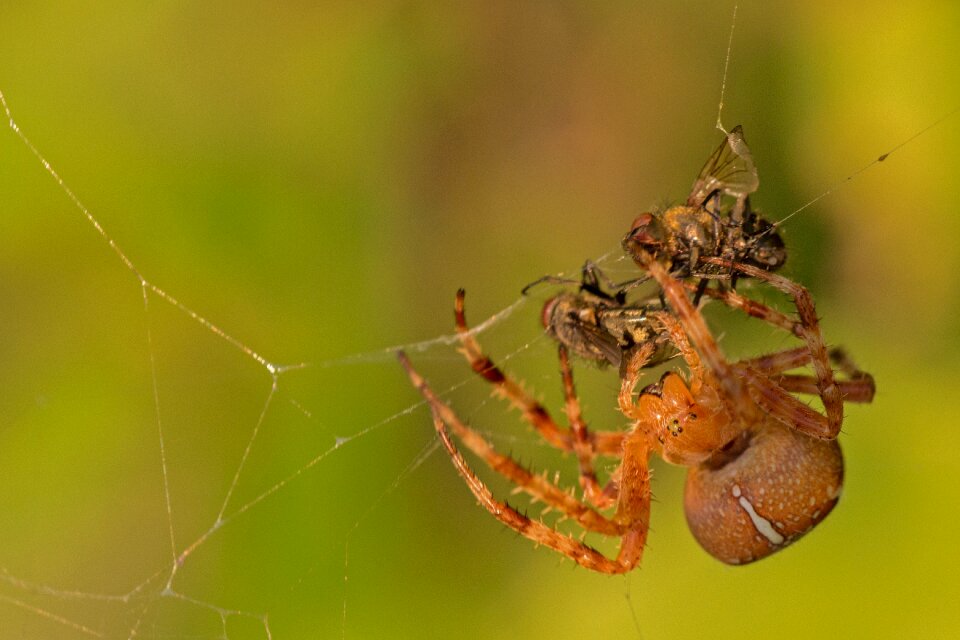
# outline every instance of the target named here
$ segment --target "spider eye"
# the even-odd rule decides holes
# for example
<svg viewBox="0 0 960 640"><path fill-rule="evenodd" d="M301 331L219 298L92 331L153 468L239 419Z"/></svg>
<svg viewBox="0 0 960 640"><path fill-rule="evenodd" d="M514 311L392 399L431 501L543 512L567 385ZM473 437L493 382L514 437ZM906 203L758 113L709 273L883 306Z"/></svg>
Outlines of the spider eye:
<svg viewBox="0 0 960 640"><path fill-rule="evenodd" d="M668 426L668 429L671 435L675 437L680 435L683 431L683 428L680 424L679 419L675 418L671 420Z"/></svg>

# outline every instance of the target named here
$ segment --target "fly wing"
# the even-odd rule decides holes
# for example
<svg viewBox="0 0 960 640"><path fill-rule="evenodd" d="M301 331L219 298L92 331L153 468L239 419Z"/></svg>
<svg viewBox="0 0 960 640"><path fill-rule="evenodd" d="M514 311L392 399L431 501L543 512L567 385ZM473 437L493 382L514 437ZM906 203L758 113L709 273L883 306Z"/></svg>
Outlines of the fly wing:
<svg viewBox="0 0 960 640"><path fill-rule="evenodd" d="M601 354L605 360L615 367L619 367L622 356L622 349L616 338L612 335L594 326L581 324L576 329L585 344L589 346L591 352Z"/></svg>
<svg viewBox="0 0 960 640"><path fill-rule="evenodd" d="M732 129L721 144L711 155L701 170L688 198L686 205L700 207L713 194L718 191L726 195L740 199L756 191L759 184L758 174L749 149L743 137L742 127L739 125Z"/></svg>

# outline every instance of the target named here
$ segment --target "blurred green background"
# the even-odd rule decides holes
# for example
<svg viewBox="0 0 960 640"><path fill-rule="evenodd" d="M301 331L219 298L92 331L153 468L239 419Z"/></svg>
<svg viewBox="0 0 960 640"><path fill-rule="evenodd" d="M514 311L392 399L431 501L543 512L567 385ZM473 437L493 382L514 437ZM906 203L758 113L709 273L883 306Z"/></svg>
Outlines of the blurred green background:
<svg viewBox="0 0 960 640"><path fill-rule="evenodd" d="M449 333L453 290L464 285L475 322L512 303L525 283L612 251L638 211L682 198L720 134L713 130L732 10L723 3L527 3L493 2L230 3L6 2L0 9L0 85L18 123L146 278L275 364L313 363L281 375L274 395L267 369L155 295L143 299L138 282L9 129L0 135L0 638L264 638L281 638L732 637L953 637L960 626L957 548L951 536L960 503L960 437L950 407L960 371L960 218L957 214L960 116L953 116L791 220L785 230L791 253L787 273L813 289L828 340L846 345L880 386L873 406L850 407L842 438L849 474L841 505L820 528L794 548L748 568L724 567L699 550L682 521L682 470L657 466L653 529L643 566L625 579L593 575L508 532L478 507L442 453L419 457L435 441L426 410L401 413L417 401L386 348ZM743 124L761 174L757 206L775 219L793 211L960 104L960 12L953 3L740 4L726 93L725 125ZM451 346L435 346L414 355L432 382L448 391L457 410L537 469L561 467L573 483L573 460L552 456L469 375ZM484 346L559 408L553 348L539 337L537 299L484 335ZM578 368L586 412L595 427L616 428L611 373ZM175 549L177 554L212 528L256 426L259 432L223 512L230 520L190 553L163 596ZM723 345L734 357L789 343L767 327L729 333ZM285 477L290 481L261 501L256 498ZM172 508L164 506L164 465Z"/></svg>

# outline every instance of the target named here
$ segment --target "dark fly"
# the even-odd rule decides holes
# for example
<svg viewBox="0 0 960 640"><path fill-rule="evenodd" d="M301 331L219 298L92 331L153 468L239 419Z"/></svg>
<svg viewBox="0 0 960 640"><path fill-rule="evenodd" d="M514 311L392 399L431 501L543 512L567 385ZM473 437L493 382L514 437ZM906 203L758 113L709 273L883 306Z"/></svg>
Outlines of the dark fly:
<svg viewBox="0 0 960 640"><path fill-rule="evenodd" d="M701 278L700 293L711 279L730 278L734 285L737 275L715 265L702 262L701 258L717 258L773 272L783 266L787 256L784 243L774 224L761 217L750 208L749 196L758 189L759 179L750 151L744 139L741 125L729 133L703 166L685 203L660 211L644 213L637 217L622 243L625 250L639 263L640 254L645 252L666 266L672 275L679 278Z"/></svg>
<svg viewBox="0 0 960 640"><path fill-rule="evenodd" d="M625 290L611 283L612 292L605 289L601 282L603 275L594 263L588 262L583 267L578 290L564 292L546 301L542 310L542 323L550 335L574 355L602 366L609 365L619 368L624 360L624 354L640 347L649 348L651 354L646 366L652 366L661 363L675 353L659 323L652 318L650 314L664 310L662 303L656 298L647 301L627 303ZM540 283L572 284L576 281L547 276L526 287L523 292Z"/></svg>

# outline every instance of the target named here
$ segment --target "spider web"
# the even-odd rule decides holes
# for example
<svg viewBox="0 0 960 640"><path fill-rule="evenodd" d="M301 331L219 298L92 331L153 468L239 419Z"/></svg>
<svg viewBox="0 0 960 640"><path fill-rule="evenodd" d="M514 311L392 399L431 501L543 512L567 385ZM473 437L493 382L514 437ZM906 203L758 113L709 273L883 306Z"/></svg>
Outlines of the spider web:
<svg viewBox="0 0 960 640"><path fill-rule="evenodd" d="M90 535L107 555L114 555L135 528L139 557L125 558L116 567L103 557L82 572L85 581L99 581L103 590L89 591L23 579L19 572L0 566L0 579L18 595L0 595L1 601L36 618L37 626L93 637L157 637L178 636L243 637L247 634L275 637L268 610L227 607L219 604L223 592L207 597L190 594L204 591L205 551L216 544L249 546L245 530L237 540L222 540L245 519L265 518L258 525L273 521L262 513L284 494L303 491L309 475L335 453L383 430L401 431L420 446L409 463L386 473L394 476L379 495L359 500L367 509L352 509L336 526L301 523L301 533L312 532L311 545L322 537L343 549L343 580L348 580L350 538L389 495L438 449L434 433L424 430L423 402L414 398L410 404L358 425L330 422L335 410L299 394L301 386L334 388L339 393L373 384L365 367L390 368L396 379L402 377L395 363L398 350L406 350L427 373L461 363L455 334L314 362L278 363L156 284L139 269L21 129L1 92L0 99L9 127L107 247L128 277L111 283L126 291L127 300L90 300L94 308L108 307L111 315L124 315L133 329L122 339L143 344L137 386L153 407L139 406L140 415L127 424L94 418L94 429L108 431L106 438L130 439L118 430L134 429L135 448L149 453L132 468L110 472L118 491L129 482L148 495L141 484L154 484L152 515L117 506L99 510L112 513L110 526L100 521ZM443 389L441 396L473 406L472 416L482 416L490 403L477 377L462 371L460 381ZM554 351L534 322L528 340L516 348L516 326L511 326L508 340L515 348L501 360L510 367L534 349L533 363ZM522 296L472 327L475 334L488 337L531 300ZM542 447L529 433L483 432L500 444ZM621 280L632 268L608 254L595 261ZM320 480L320 496L335 497L348 484L363 480L348 473L333 490ZM320 561L314 560L287 590L294 593L318 573ZM98 466L107 466L117 450L84 453ZM332 601L343 599L343 631L347 622L346 588L333 593ZM42 416L30 416L31 429L46 428ZM92 390L116 382L95 375ZM209 410L208 404L237 404L236 410ZM290 459L279 467L265 459L279 454ZM155 470L134 483L129 475L144 472L142 465ZM216 441L235 427L234 442ZM363 462L349 462L348 469L363 469ZM181 342L171 348L182 353L164 353L171 342ZM54 334L62 329L54 324L44 330ZM111 330L110 341L118 341L119 335ZM63 525L74 537L76 527ZM463 390L475 398L463 401ZM56 514L67 520L77 514ZM578 268L565 275L577 278Z"/></svg>
<svg viewBox="0 0 960 640"><path fill-rule="evenodd" d="M65 560L67 574L31 581L20 576L30 568L0 566L0 578L12 595L0 594L0 600L27 615L22 629L90 637L275 637L269 609L239 608L218 604L225 596L219 579L214 581L218 594L202 596L211 561L203 556L217 544L242 548L255 544L239 522L253 519L252 529L275 522L263 513L295 491L300 496L275 508L282 513L300 498L317 504L315 513L308 509L300 536L308 539L291 546L342 549L342 565L334 568L348 580L350 539L391 493L438 449L420 402L408 388L409 403L357 422L347 412L335 421L336 410L302 388L335 388L337 395L360 390L346 405L363 402L366 388L383 389L382 371L406 387L395 357L401 348L415 357L426 373L462 365L455 334L320 361L278 363L158 285L125 252L19 126L4 95L0 100L9 127L110 253L108 274L97 273L99 283L118 289L104 297L94 291L87 303L99 319L99 311L111 316L109 336L83 336L92 342L93 360L82 357L70 366L94 366L110 348L99 340L126 345L144 360L138 363L120 357L113 365L129 372L134 396L150 399L136 406L134 416L72 418L60 431L76 431L65 438L88 439L99 446L112 439L123 441L122 451L112 446L82 452L86 465L110 469L106 478L84 478L78 484L108 481L111 492L135 494L111 496L115 503L97 507L83 501L93 517L68 511L56 514L50 520L92 556L82 569ZM331 483L336 474L327 458L379 432L400 431L402 441L413 437L407 454L400 454L384 475L394 480L371 483L360 503L327 523L323 498L343 495L343 485L360 483L364 453L344 465L349 471ZM460 371L461 380L441 391L443 396L475 407L471 416L500 413L475 376ZM541 329L531 322L527 341L518 346L516 325L500 338L514 346L502 360L514 366L530 349L536 362L554 354ZM474 333L487 336L530 304L523 295L473 326ZM292 584L284 584L284 599L315 587L322 560L308 560ZM543 447L528 432L485 432L492 440L509 445ZM90 386L78 392L88 402L106 385L120 384L115 374L91 375ZM342 631L346 634L348 594L345 586L326 594L327 615L343 601ZM27 432L53 429L41 410L22 417ZM595 260L616 278L632 272L622 258ZM44 337L73 329L48 319ZM96 591L62 585L80 577L83 584L97 583ZM317 466L332 467L324 480L308 478ZM130 504L149 495L157 503L140 510ZM86 259L103 264L94 242ZM36 470L43 477L47 461L36 460ZM269 460L273 455L286 457L281 465ZM319 490L317 495L303 499L302 492ZM83 434L84 428L98 432L94 438ZM568 277L577 278L579 268L569 270ZM114 456L128 464L114 465Z"/></svg>
<svg viewBox="0 0 960 640"><path fill-rule="evenodd" d="M21 188L35 202L12 202L7 238L24 241L33 272L10 286L11 323L33 327L33 343L4 342L4 349L27 351L32 370L8 373L3 398L9 420L3 431L9 477L3 493L5 552L0 558L0 620L24 637L374 637L380 616L400 619L435 614L427 604L410 611L410 598L399 592L415 577L441 586L410 589L427 601L454 582L486 612L505 604L502 598L490 598L490 584L461 585L513 544L509 535L487 541L494 524L473 532L455 525L471 502L438 451L427 414L394 363L395 343L408 350L425 376L495 443L542 468L559 468L558 461L469 374L448 331L450 301L433 290L416 298L426 320L404 321L391 310L398 302L388 260L374 265L382 280L365 278L362 295L351 292L349 269L321 285L317 316L330 322L310 330L337 332L342 342L309 343L295 331L278 338L282 312L234 298L232 287L188 280L190 239L182 255L151 256L148 240L120 216L108 224L74 192L31 141L39 126L33 116L28 137L21 129L15 94L2 100L14 136L5 136L3 162L44 165L45 173ZM553 347L536 324L541 297L520 298L520 287L557 266L518 269L509 259L505 270L523 273L507 286L501 279L469 289L468 311L487 350L555 408L560 398ZM594 427L615 429L618 417L608 400L613 383L599 371L577 369L577 381ZM589 249L614 279L628 279L631 269L605 241ZM343 328L352 315L378 315L377 334L347 335ZM621 599L631 592L620 581L600 587L625 622L631 614ZM15 225L29 211L55 212L30 235ZM680 521L658 513L657 538L683 536ZM219 282L254 276L228 255ZM438 548L457 555L455 564L425 566ZM523 553L503 562L502 571L533 563ZM83 384L65 382L65 369L88 371ZM680 163L681 188L700 163ZM679 476L668 476L658 490L675 495ZM519 579L504 590L516 598L527 592ZM558 266L575 278L579 261ZM290 286L289 275L261 286ZM437 336L403 345L410 335ZM487 522L477 508L468 522ZM69 207L54 204L65 192ZM500 496L509 489L492 481ZM443 574L456 565L458 578ZM178 287L158 284L169 277Z"/></svg>

